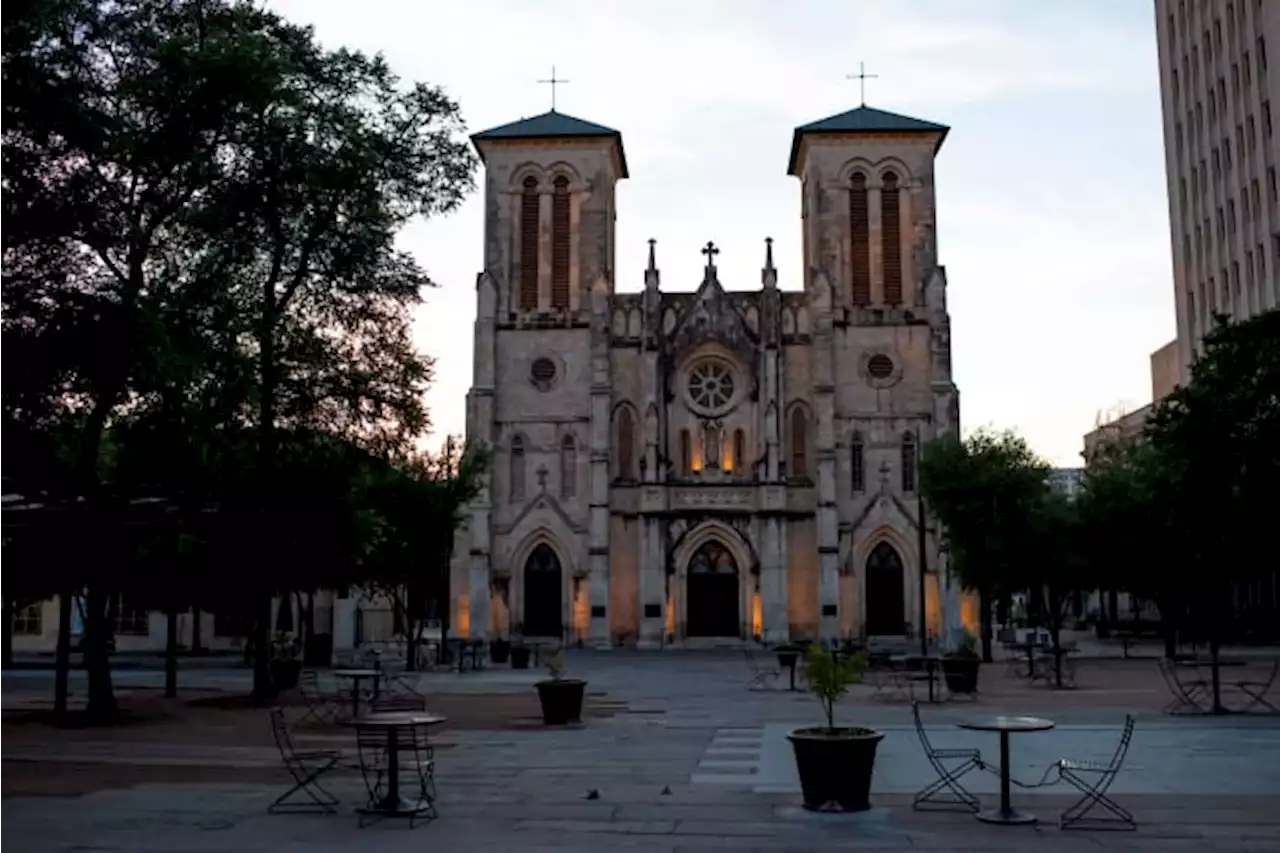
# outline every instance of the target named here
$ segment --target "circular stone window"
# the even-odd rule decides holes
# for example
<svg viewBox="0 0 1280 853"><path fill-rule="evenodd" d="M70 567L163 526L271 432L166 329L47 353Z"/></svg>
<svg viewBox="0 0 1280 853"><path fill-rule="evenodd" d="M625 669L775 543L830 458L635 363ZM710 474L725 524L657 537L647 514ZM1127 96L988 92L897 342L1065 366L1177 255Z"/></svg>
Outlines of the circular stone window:
<svg viewBox="0 0 1280 853"><path fill-rule="evenodd" d="M733 397L735 389L735 381L732 372L719 362L704 362L695 366L690 372L687 385L689 397L694 405L708 411L721 410L728 406Z"/></svg>
<svg viewBox="0 0 1280 853"><path fill-rule="evenodd" d="M530 370L530 380L534 386L543 391L548 390L555 382L558 372L556 363L551 358L541 357L533 361Z"/></svg>
<svg viewBox="0 0 1280 853"><path fill-rule="evenodd" d="M894 362L889 356L882 354L875 354L867 362L867 372L873 379L880 380L886 380L892 377L894 370Z"/></svg>

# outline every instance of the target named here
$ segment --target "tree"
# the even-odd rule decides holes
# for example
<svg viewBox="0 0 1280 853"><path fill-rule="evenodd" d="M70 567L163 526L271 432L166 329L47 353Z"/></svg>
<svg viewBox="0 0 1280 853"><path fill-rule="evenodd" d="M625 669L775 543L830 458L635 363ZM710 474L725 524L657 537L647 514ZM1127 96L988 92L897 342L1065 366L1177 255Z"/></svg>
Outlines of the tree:
<svg viewBox="0 0 1280 853"><path fill-rule="evenodd" d="M432 603L442 611L447 611L449 570L455 536L465 506L480 492L488 469L489 455L486 447L473 444L464 445L450 437L439 455L412 458L399 466L388 465L378 470L366 496L381 522L378 543L365 567L369 587L388 596L399 614L409 648L406 659L411 669L416 665L416 650Z"/></svg>
<svg viewBox="0 0 1280 853"><path fill-rule="evenodd" d="M279 20L249 4L191 0L157 3L144 0L35 0L4 10L4 289L6 350L11 342L30 359L31 380L20 383L22 395L6 395L6 410L15 419L62 417L77 423L74 494L92 507L100 501L102 439L112 419L137 402L130 390L141 366L159 352L156 321L167 295L184 287L196 266L191 255L203 241L193 234L200 210L223 175L222 151L268 106L277 76L265 36ZM106 607L112 593L108 567L97 564L87 583L85 624L90 713L106 719L115 711L107 655ZM62 619L60 642L64 662L70 619Z"/></svg>
<svg viewBox="0 0 1280 853"><path fill-rule="evenodd" d="M270 107L247 130L227 158L234 178L218 201L216 218L236 225L223 231L214 259L231 288L244 337L254 355L253 409L246 414L258 429L256 466L262 528L269 537L273 507L278 507L277 430L289 426L346 436L379 453L403 453L428 427L423 395L431 376L431 362L411 345L411 313L431 280L413 257L395 248L396 233L415 218L453 211L471 187L475 159L467 144L457 105L437 89L420 83L406 89L381 58L319 48L308 29L280 31L281 82ZM265 599L256 626L255 693L269 695L266 647L268 612ZM264 553L247 563L257 575L270 561Z"/></svg>
<svg viewBox="0 0 1280 853"><path fill-rule="evenodd" d="M921 464L921 489L943 527L943 543L948 552L950 568L965 588L977 592L981 598L983 659L991 661L990 605L993 600L1025 587L1025 564L1035 557L1037 512L1047 488L1048 466L1036 457L1024 440L1012 433L981 430L962 440L953 434L941 437L926 445Z"/></svg>
<svg viewBox="0 0 1280 853"><path fill-rule="evenodd" d="M1144 438L1174 484L1167 498L1184 556L1173 572L1174 589L1195 589L1184 599L1187 623L1207 634L1212 658L1215 708L1221 708L1217 660L1219 645L1229 626L1250 614L1233 611L1232 595L1275 574L1274 564L1258 557L1270 550L1270 529L1274 522L1274 498L1280 485L1280 352L1280 310L1273 309L1247 321L1229 324L1223 319L1203 340L1203 352L1193 365L1191 379L1159 404L1146 426Z"/></svg>
<svg viewBox="0 0 1280 853"><path fill-rule="evenodd" d="M1180 484L1177 470L1149 441L1142 440L1105 447L1088 461L1078 502L1081 529L1078 540L1094 576L1110 590L1121 590L1154 602L1161 613L1167 655L1173 655L1176 643L1176 632L1193 588L1187 584L1191 573L1183 525L1178 523Z"/></svg>
<svg viewBox="0 0 1280 853"><path fill-rule="evenodd" d="M104 487L103 436L123 421L148 423L154 434L178 440L192 430L198 452L235 458L254 480L204 483L220 491L219 519L236 519L239 536L259 546L234 564L258 600L256 693L268 696L266 599L295 579L286 567L296 565L298 507L306 506L342 519L334 534L353 545L363 515L346 512L348 492L325 480L323 510L297 485L317 476L310 462L350 458L316 436L325 435L381 453L402 452L428 426L423 400L431 363L410 345L410 313L430 280L414 260L394 247L397 231L414 218L453 210L470 187L474 165L455 103L428 85L404 88L379 57L319 48L311 33L249 3L226 0L34 0L4 12L4 286L6 355L21 352L30 377L4 387L6 422L76 424L72 495L96 506ZM87 579L86 652L93 712L108 717L114 707L107 656L107 601L126 582L113 567L98 567ZM243 458L245 430L254 436L249 460ZM332 562L348 567L346 550Z"/></svg>

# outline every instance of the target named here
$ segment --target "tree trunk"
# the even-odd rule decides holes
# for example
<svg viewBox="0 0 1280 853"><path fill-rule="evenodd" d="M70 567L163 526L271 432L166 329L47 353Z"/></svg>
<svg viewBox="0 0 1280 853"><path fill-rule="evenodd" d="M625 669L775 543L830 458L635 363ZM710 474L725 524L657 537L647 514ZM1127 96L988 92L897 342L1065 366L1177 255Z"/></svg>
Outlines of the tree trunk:
<svg viewBox="0 0 1280 853"><path fill-rule="evenodd" d="M87 699L86 714L90 721L99 724L110 724L115 721L118 709L113 690L109 648L112 632L107 613L109 597L99 584L90 584L86 593L84 636L84 656L87 680Z"/></svg>
<svg viewBox="0 0 1280 853"><path fill-rule="evenodd" d="M992 648L993 632L992 617L989 596L985 594L979 594L980 616L981 646L982 661L986 663L993 663L993 658Z"/></svg>
<svg viewBox="0 0 1280 853"><path fill-rule="evenodd" d="M56 719L64 719L68 711L69 679L71 648L71 625L73 613L73 591L66 587L59 595L59 620L55 667L55 688L54 711Z"/></svg>
<svg viewBox="0 0 1280 853"><path fill-rule="evenodd" d="M1050 633L1052 653L1054 658L1055 684L1056 688L1062 688L1062 654L1060 642L1060 635L1062 615L1062 603L1058 595L1051 589L1046 592L1048 600L1047 611L1048 628Z"/></svg>
<svg viewBox="0 0 1280 853"><path fill-rule="evenodd" d="M4 624L3 647L3 664L7 669L13 662L13 635L15 610L10 601L6 598L3 603L3 620Z"/></svg>
<svg viewBox="0 0 1280 853"><path fill-rule="evenodd" d="M191 608L192 622L192 634L190 646L190 651L193 656L203 653L202 639L201 610L198 606Z"/></svg>
<svg viewBox="0 0 1280 853"><path fill-rule="evenodd" d="M263 600L258 603L258 618L254 620L253 647L254 677L251 697L255 702L266 703L276 699L276 691L270 674L271 636L270 629L272 621L272 595L266 594Z"/></svg>
<svg viewBox="0 0 1280 853"><path fill-rule="evenodd" d="M178 611L176 606L170 606L166 613L166 649L164 698L176 698L177 692L178 650L179 643L178 628Z"/></svg>

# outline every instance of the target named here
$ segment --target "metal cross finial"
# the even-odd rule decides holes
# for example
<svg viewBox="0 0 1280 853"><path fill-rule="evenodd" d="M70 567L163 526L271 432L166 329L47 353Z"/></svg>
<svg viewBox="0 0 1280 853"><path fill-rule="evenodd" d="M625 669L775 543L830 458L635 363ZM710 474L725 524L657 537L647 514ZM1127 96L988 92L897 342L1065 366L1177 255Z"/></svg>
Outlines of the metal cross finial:
<svg viewBox="0 0 1280 853"><path fill-rule="evenodd" d="M547 478L549 473L548 468L544 465L540 465L536 470L536 474L539 486L545 490Z"/></svg>
<svg viewBox="0 0 1280 853"><path fill-rule="evenodd" d="M855 75L853 74L847 75L847 79L858 79L860 83L860 97L862 106L866 106L865 89L865 83L866 79L877 79L878 75L865 73L865 63L859 62L859 73Z"/></svg>
<svg viewBox="0 0 1280 853"><path fill-rule="evenodd" d="M553 113L556 109L556 86L559 84L566 84L570 82L569 80L556 77L556 69L553 64L550 78L537 81L540 84L549 84L551 87L551 110Z"/></svg>
<svg viewBox="0 0 1280 853"><path fill-rule="evenodd" d="M707 260L708 266L714 266L714 256L720 253L720 249L716 248L713 241L709 241L701 251L703 254L707 255Z"/></svg>

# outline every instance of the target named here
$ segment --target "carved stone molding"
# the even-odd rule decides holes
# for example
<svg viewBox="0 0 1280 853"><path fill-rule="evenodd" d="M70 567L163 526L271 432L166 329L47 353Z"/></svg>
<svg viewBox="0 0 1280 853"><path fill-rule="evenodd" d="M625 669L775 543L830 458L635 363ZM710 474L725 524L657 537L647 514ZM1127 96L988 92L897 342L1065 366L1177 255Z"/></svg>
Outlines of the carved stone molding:
<svg viewBox="0 0 1280 853"><path fill-rule="evenodd" d="M754 507L753 490L749 488L730 488L691 488L675 490L673 497L673 509L750 509Z"/></svg>

